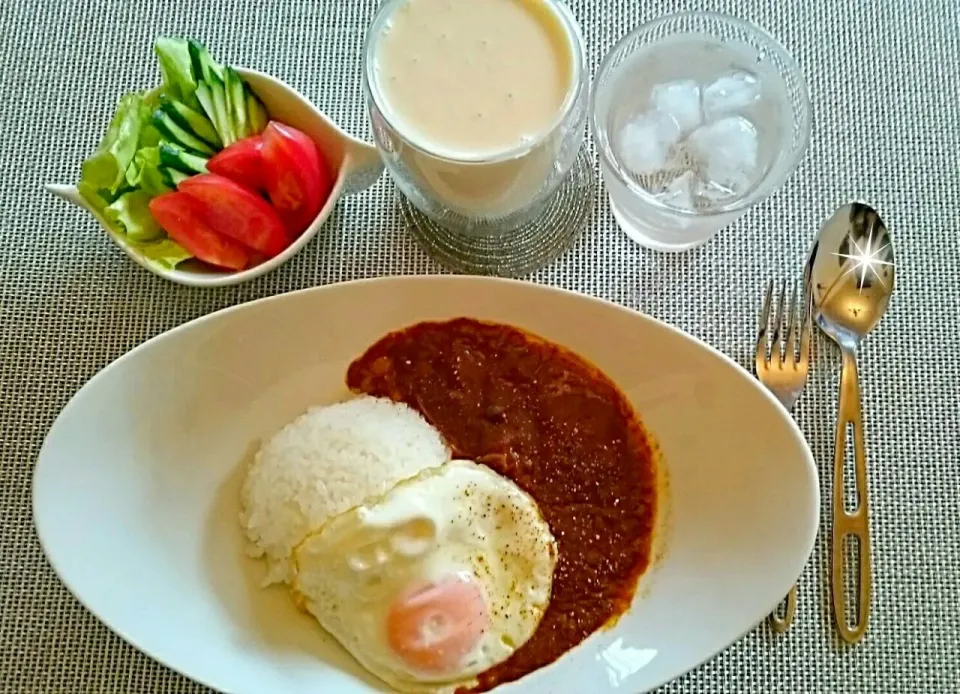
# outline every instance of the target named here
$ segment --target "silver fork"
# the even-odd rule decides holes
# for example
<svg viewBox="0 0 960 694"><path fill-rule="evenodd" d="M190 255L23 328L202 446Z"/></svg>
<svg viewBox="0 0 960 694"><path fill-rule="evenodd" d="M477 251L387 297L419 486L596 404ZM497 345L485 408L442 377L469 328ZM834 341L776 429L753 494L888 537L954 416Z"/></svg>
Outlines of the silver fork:
<svg viewBox="0 0 960 694"><path fill-rule="evenodd" d="M768 283L761 313L756 344L755 368L758 379L781 403L788 411L792 410L807 381L810 368L811 318L809 287L805 281L801 292L803 305L797 305L798 292L795 285L791 291L789 307L786 306L787 297L786 282L781 283L776 312L772 322L773 327L772 338L768 339L771 322L771 309L774 281ZM784 616L779 617L780 605L770 616L770 624L773 631L779 633L786 631L794 620L797 602L797 588L794 584L785 599Z"/></svg>

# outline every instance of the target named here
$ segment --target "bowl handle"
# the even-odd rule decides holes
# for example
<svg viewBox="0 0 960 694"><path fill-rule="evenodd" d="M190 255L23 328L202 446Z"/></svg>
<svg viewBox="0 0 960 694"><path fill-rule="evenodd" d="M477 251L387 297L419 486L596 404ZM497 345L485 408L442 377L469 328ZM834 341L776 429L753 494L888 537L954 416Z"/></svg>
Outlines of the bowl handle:
<svg viewBox="0 0 960 694"><path fill-rule="evenodd" d="M80 195L76 186L59 184L44 184L45 190L95 215L95 211L89 205L85 199Z"/></svg>
<svg viewBox="0 0 960 694"><path fill-rule="evenodd" d="M348 195L360 192L372 186L380 177L384 169L384 165L379 153L375 146L354 138L349 138L345 144L344 161L344 167L346 171L346 177L342 191L344 195Z"/></svg>
<svg viewBox="0 0 960 694"><path fill-rule="evenodd" d="M80 194L78 188L72 185L54 184L44 184L45 190L84 210L90 214L94 219L122 249L129 253L132 251L126 243L124 238L113 229L96 209Z"/></svg>

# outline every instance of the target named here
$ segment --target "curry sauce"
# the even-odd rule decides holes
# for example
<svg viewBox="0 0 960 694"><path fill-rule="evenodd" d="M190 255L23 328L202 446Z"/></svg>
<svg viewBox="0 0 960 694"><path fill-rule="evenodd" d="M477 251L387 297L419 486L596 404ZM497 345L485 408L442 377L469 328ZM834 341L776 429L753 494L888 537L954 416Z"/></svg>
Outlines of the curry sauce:
<svg viewBox="0 0 960 694"><path fill-rule="evenodd" d="M627 399L601 371L571 351L513 327L467 319L422 323L385 336L350 366L346 380L351 390L404 402L421 413L444 436L455 457L479 461L512 480L536 500L557 541L558 551L551 601L534 635L504 662L481 674L475 691L485 691L551 663L628 608L638 580L650 563L657 512L657 469L652 444Z"/></svg>

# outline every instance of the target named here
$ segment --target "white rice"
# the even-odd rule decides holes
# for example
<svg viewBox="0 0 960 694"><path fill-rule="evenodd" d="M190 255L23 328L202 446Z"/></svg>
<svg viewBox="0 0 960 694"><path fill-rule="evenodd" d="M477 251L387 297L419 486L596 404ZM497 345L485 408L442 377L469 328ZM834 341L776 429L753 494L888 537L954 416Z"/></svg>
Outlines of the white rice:
<svg viewBox="0 0 960 694"><path fill-rule="evenodd" d="M439 433L411 408L389 400L363 396L343 403L313 408L285 427L262 446L249 470L243 488L241 521L250 542L249 553L255 557L265 557L269 566L265 584L291 581L293 568L291 562L292 551L309 533L317 530L330 519L354 507L382 496L399 482L449 461L450 454Z"/></svg>

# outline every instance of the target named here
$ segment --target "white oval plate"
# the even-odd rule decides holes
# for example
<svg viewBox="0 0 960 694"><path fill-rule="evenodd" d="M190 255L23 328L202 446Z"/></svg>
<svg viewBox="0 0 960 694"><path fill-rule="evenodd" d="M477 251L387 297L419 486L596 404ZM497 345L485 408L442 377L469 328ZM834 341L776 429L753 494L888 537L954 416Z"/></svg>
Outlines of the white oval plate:
<svg viewBox="0 0 960 694"><path fill-rule="evenodd" d="M36 465L33 494L36 528L50 562L71 592L112 630L151 657L197 681L227 693L352 694L386 690L295 607L281 588L257 589L262 567L244 556L238 517L242 464L259 442L309 406L346 395L343 381L347 364L386 332L423 320L467 316L515 324L571 348L595 363L619 384L661 445L669 482L662 558L645 577L634 604L614 628L595 634L556 663L496 692L645 692L708 660L760 622L792 585L809 557L818 527L819 485L812 456L793 420L745 370L703 343L654 319L601 300L527 283L472 277L408 277L377 279L301 291L234 307L202 318L146 342L96 375L74 396L51 428Z"/></svg>

